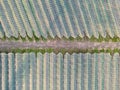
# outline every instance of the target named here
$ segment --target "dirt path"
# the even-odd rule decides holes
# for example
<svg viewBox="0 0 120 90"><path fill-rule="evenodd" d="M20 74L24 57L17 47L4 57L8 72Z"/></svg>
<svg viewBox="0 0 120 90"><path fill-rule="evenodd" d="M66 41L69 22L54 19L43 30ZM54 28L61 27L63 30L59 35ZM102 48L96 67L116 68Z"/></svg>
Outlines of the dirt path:
<svg viewBox="0 0 120 90"><path fill-rule="evenodd" d="M88 49L92 50L97 49L99 50L104 49L112 49L110 50L115 49L120 49L120 42L88 42L90 41L82 42L74 41L70 42L72 41L57 40L52 41L48 41L44 42L46 41L34 42L27 42L29 41L24 42L16 41L17 42L13 41L1 41L0 39L0 51L8 51L8 52L13 50L16 49L40 49L51 48L56 50L59 49L68 49L66 50L75 49L84 50Z"/></svg>

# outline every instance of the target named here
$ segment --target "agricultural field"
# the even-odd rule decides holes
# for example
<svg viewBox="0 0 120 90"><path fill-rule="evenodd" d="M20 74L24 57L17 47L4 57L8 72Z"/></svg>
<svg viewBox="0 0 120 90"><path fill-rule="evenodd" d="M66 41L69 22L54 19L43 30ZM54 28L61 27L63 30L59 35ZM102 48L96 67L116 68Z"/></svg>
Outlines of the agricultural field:
<svg viewBox="0 0 120 90"><path fill-rule="evenodd" d="M120 0L0 0L0 90L120 90Z"/></svg>
<svg viewBox="0 0 120 90"><path fill-rule="evenodd" d="M7 89L14 90L98 90L104 88L104 90L119 90L120 86L119 87L120 81L120 68L120 57L118 53L116 53L112 56L108 53L96 53L92 54L88 53L83 54L83 53L76 54L76 53L71 54L67 53L63 55L62 53L54 54L56 53L46 53L42 54L41 52L36 53L32 52L30 53L6 53L1 53L0 56L0 82L3 84L0 84L0 90L9 90Z"/></svg>
<svg viewBox="0 0 120 90"><path fill-rule="evenodd" d="M71 37L75 38L78 37L82 38L86 36L86 37L90 38L92 38L90 37L99 38L99 36L106 38L108 36L112 38L115 37L120 37L120 15L119 10L120 6L119 4L119 0L97 0L99 1L93 0L68 0L70 1L64 0L15 0L11 0L5 1L7 0L1 0L0 3L0 38L4 38L5 37L10 38L12 37L17 38L21 37L23 38L27 37L31 38L35 37L38 38L42 37L47 39L49 35L52 38L58 37L60 38L64 37L67 38Z"/></svg>

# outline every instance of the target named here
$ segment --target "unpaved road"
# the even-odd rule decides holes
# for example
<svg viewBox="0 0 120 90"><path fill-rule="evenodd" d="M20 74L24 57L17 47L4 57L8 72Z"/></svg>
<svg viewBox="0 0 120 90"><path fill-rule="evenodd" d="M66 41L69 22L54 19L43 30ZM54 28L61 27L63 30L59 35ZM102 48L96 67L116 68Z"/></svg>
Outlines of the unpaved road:
<svg viewBox="0 0 120 90"><path fill-rule="evenodd" d="M27 42L15 41L4 41L0 40L0 51L8 51L8 52L13 50L16 49L40 49L51 48L56 50L59 49L65 49L69 50L72 49L76 48L74 49L84 50L88 49L92 50L97 49L99 50L104 49L112 49L110 50L115 49L120 49L120 42L91 42L87 41L83 42L75 41L70 42L72 41L57 40L45 41L35 42L31 42L25 41Z"/></svg>

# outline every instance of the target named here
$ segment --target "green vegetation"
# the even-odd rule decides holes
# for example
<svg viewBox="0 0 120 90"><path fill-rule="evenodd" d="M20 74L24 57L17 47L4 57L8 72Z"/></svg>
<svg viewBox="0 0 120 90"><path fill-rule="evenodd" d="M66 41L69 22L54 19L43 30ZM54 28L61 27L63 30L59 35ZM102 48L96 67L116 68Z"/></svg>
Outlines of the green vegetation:
<svg viewBox="0 0 120 90"><path fill-rule="evenodd" d="M33 32L33 36L31 39L27 34L26 36L28 37L22 38L19 34L19 37L17 38L13 37L9 38L3 37L5 38L1 38L1 40L16 40L16 41L20 40L24 42L27 41L37 41L37 42L41 41L54 40L58 40L71 41L84 41L97 42L103 42L101 41L110 42L108 41L115 42L119 42L120 40L120 38L116 36L115 35L112 39L109 35L105 36L107 37L105 38L100 35L99 34L99 38L95 38L93 35L91 38L89 38L86 36L82 38L79 36L78 36L75 38L71 37L67 38L63 36L64 37L60 38L56 36L54 37L56 38L52 38L48 33L48 37L46 38L42 37L42 36L39 38L34 35L34 34Z"/></svg>
<svg viewBox="0 0 120 90"><path fill-rule="evenodd" d="M74 49L76 48L72 49L68 49L70 50L63 48L65 49L54 49L50 48L40 49L31 48L33 49L18 49L4 50L0 52L3 52L10 53L8 52L17 53L15 52L19 53L23 53L27 52L28 53L33 52L38 53L36 52L41 52L43 54L47 52L48 53L54 52L54 53L58 54L59 52L63 54L63 55L68 52L69 54L78 53L92 53L90 54L97 53L103 53L101 52L106 53L110 53L112 55L117 52L118 53L120 53L120 49L114 48L116 49L111 50L113 49L106 49L108 50L102 49L100 50L96 49L90 50L88 49L84 50Z"/></svg>

